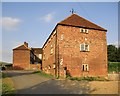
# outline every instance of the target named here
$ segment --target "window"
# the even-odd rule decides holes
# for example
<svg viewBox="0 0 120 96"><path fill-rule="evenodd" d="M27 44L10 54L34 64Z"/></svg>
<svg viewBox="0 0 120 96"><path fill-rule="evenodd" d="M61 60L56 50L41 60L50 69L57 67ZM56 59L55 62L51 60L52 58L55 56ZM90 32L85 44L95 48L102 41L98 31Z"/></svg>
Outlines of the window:
<svg viewBox="0 0 120 96"><path fill-rule="evenodd" d="M60 65L63 65L63 59L64 58L60 59Z"/></svg>
<svg viewBox="0 0 120 96"><path fill-rule="evenodd" d="M55 69L55 64L53 64L53 68Z"/></svg>
<svg viewBox="0 0 120 96"><path fill-rule="evenodd" d="M62 41L64 39L64 35L62 33L61 38Z"/></svg>
<svg viewBox="0 0 120 96"><path fill-rule="evenodd" d="M80 51L89 51L89 45L84 43L82 44L80 44Z"/></svg>
<svg viewBox="0 0 120 96"><path fill-rule="evenodd" d="M49 71L51 68L50 64L48 67Z"/></svg>
<svg viewBox="0 0 120 96"><path fill-rule="evenodd" d="M88 64L82 64L82 71L89 71L89 69Z"/></svg>
<svg viewBox="0 0 120 96"><path fill-rule="evenodd" d="M50 53L52 54L53 52L53 46L51 45Z"/></svg>
<svg viewBox="0 0 120 96"><path fill-rule="evenodd" d="M39 54L39 58L42 59L42 54Z"/></svg>
<svg viewBox="0 0 120 96"><path fill-rule="evenodd" d="M80 28L80 32L84 33L88 33L88 29L86 29Z"/></svg>

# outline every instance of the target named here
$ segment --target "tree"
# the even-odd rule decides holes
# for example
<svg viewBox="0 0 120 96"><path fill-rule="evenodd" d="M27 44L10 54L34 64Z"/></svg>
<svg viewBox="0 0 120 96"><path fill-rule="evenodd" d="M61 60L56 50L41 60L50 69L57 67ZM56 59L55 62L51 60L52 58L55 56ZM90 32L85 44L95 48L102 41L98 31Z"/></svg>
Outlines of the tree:
<svg viewBox="0 0 120 96"><path fill-rule="evenodd" d="M117 50L117 61L120 62L120 46Z"/></svg>
<svg viewBox="0 0 120 96"><path fill-rule="evenodd" d="M107 46L108 52L107 50L108 54L108 61L115 62L119 61L118 60L118 49L113 45L109 45ZM119 48L119 50L120 50L120 49Z"/></svg>

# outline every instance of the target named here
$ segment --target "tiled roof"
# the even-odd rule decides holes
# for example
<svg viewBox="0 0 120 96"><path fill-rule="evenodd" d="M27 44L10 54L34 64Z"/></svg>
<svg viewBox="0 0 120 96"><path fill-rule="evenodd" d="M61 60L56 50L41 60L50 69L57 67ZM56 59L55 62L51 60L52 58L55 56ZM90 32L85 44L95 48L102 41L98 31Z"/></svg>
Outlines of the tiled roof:
<svg viewBox="0 0 120 96"><path fill-rule="evenodd" d="M95 29L100 30L107 31L107 30L89 21L75 14L73 14L71 15L62 21L57 24L60 25L65 25L72 26L81 27Z"/></svg>
<svg viewBox="0 0 120 96"><path fill-rule="evenodd" d="M14 50L32 50L25 45L23 44L13 49Z"/></svg>
<svg viewBox="0 0 120 96"><path fill-rule="evenodd" d="M34 52L36 54L42 54L42 48L31 48Z"/></svg>

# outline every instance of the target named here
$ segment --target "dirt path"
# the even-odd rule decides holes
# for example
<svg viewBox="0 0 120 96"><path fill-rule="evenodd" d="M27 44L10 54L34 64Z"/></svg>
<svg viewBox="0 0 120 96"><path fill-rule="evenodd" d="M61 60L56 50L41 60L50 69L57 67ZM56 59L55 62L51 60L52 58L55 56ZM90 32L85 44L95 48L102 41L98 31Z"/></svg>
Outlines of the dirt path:
<svg viewBox="0 0 120 96"><path fill-rule="evenodd" d="M16 91L16 94L118 94L118 81L94 81L90 82L86 81L79 81L63 80L54 80L46 78L36 74L32 74L34 73L31 71L9 71L7 72L6 72L12 79L14 83Z"/></svg>

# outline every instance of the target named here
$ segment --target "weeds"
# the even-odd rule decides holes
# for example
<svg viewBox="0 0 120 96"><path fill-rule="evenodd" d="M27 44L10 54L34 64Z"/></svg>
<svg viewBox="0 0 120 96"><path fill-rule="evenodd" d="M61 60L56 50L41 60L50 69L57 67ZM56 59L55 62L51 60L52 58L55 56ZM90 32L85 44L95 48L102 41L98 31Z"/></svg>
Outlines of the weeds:
<svg viewBox="0 0 120 96"><path fill-rule="evenodd" d="M100 76L96 77L90 77L86 76L88 77L66 77L71 80L84 81L84 80L89 81L106 81L108 80L103 77L98 77Z"/></svg>
<svg viewBox="0 0 120 96"><path fill-rule="evenodd" d="M44 73L43 71L38 71L34 72L34 73L38 74L47 78L53 78L53 75Z"/></svg>

